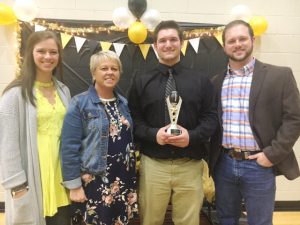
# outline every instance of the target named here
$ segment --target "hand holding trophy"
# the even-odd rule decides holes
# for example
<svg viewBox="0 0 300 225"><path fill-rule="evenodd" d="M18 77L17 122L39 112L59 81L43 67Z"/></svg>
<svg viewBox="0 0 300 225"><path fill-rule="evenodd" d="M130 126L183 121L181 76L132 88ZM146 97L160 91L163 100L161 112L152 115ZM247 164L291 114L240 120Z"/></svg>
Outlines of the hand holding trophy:
<svg viewBox="0 0 300 225"><path fill-rule="evenodd" d="M181 97L179 96L177 91L172 91L170 96L169 96L166 98L167 106L170 118L171 125L170 126L167 130L167 133L173 135L180 135L182 131L177 127L177 123L182 101Z"/></svg>

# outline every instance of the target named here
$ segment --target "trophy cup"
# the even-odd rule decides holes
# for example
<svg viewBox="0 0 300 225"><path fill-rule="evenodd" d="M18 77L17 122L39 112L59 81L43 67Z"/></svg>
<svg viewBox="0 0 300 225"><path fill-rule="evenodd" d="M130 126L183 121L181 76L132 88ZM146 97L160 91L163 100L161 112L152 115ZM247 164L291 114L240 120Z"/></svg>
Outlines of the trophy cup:
<svg viewBox="0 0 300 225"><path fill-rule="evenodd" d="M181 130L177 127L177 122L181 106L182 102L182 100L177 91L172 91L170 95L166 98L167 106L170 118L171 125L170 126L167 130L167 133L173 135L179 135L181 134Z"/></svg>

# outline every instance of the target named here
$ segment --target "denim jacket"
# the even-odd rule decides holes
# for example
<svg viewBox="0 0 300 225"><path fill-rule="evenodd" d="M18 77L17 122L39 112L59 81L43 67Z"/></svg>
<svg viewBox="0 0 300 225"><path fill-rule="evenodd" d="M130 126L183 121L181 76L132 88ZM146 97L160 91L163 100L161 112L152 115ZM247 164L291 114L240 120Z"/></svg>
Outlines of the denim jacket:
<svg viewBox="0 0 300 225"><path fill-rule="evenodd" d="M72 98L65 117L62 130L61 149L62 170L63 178L63 185L69 189L74 189L81 186L81 173L85 172L93 174L100 175L105 172L107 163L107 154L109 138L109 120L105 111L103 103L100 100L94 86L90 86L88 90ZM122 115L129 121L131 130L132 133L132 121L126 99L122 96L115 93L119 110Z"/></svg>

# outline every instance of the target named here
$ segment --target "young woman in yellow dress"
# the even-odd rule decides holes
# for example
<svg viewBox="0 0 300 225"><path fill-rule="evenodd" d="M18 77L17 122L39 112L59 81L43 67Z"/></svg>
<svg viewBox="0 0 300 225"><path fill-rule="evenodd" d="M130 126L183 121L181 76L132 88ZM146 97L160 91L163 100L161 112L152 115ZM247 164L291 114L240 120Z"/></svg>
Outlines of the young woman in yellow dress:
<svg viewBox="0 0 300 225"><path fill-rule="evenodd" d="M11 225L23 224L38 225L70 225L69 200L67 190L61 185L62 177L59 153L61 129L63 120L70 97L69 89L53 76L62 72L62 47L55 34L49 31L34 32L28 39L20 76L10 83L6 88L0 102L0 160L2 180L2 184L6 191L6 224Z"/></svg>

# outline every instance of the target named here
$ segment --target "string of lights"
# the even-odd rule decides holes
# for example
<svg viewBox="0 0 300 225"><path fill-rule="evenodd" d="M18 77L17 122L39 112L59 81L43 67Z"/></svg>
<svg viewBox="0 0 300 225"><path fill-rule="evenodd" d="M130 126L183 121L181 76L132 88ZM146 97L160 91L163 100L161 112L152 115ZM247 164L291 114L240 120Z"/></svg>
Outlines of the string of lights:
<svg viewBox="0 0 300 225"><path fill-rule="evenodd" d="M219 26L221 27L211 28L205 28L195 29L187 31L183 31L184 39L188 39L200 37L205 36L216 36L222 34L223 30L224 30L224 26Z"/></svg>
<svg viewBox="0 0 300 225"><path fill-rule="evenodd" d="M93 25L82 27L69 27L57 22L49 22L45 20L37 19L34 20L29 23L33 26L37 25L45 27L49 30L53 30L71 35L86 37L87 34L92 33L97 33L95 34L103 33L118 32L122 32L122 33L127 31L127 29L123 29L113 25L114 26L99 26ZM214 36L222 32L224 28L223 26L219 26L221 27L209 28L199 28L186 31L183 32L184 36L185 39L196 38L196 37L207 36Z"/></svg>
<svg viewBox="0 0 300 225"><path fill-rule="evenodd" d="M125 30L126 29L122 29L115 26L110 26L104 27L106 26L100 26L92 25L85 27L70 27L60 24L61 23L47 22L46 20L36 19L30 22L31 26L38 25L45 27L49 30L53 30L71 35L83 36L84 37L89 33L95 33L97 34L105 32L109 34L112 31L120 32L124 32Z"/></svg>
<svg viewBox="0 0 300 225"><path fill-rule="evenodd" d="M16 56L15 64L16 63L15 69L15 73L17 77L20 75L20 71L22 60L22 58L20 52L21 43L22 39L21 34L22 29L19 22L15 24L15 31L13 33L14 38L16 41L14 45L14 49Z"/></svg>

